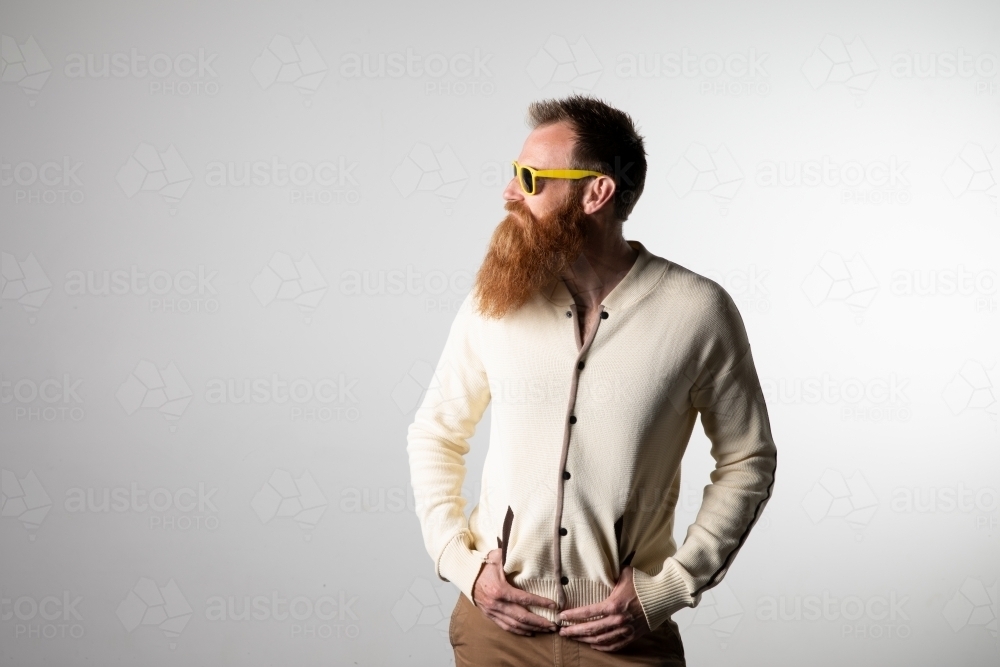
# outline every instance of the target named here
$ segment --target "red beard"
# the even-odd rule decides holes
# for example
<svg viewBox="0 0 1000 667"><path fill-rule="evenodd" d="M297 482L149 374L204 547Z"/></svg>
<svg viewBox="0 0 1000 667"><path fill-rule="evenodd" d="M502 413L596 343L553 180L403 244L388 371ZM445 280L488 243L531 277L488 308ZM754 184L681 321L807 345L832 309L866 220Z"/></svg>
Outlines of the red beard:
<svg viewBox="0 0 1000 667"><path fill-rule="evenodd" d="M542 287L559 278L581 253L586 237L586 221L579 195L574 191L560 208L542 218L536 218L522 201L508 201L505 206L508 214L495 230L485 257L478 272L474 289L478 302L479 312L485 317L498 319L519 308Z"/></svg>

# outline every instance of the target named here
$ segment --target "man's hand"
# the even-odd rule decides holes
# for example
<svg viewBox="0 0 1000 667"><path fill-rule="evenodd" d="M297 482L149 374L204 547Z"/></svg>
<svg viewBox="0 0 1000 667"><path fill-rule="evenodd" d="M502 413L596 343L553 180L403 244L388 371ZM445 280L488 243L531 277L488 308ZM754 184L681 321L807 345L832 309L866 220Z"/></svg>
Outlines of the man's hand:
<svg viewBox="0 0 1000 667"><path fill-rule="evenodd" d="M608 598L600 603L561 612L558 617L562 620L571 620L579 623L569 626L564 626L559 630L559 634L591 645L594 649L604 651L616 651L638 638L650 632L648 624L634 587L632 566L627 566L622 569L620 578ZM587 622L579 622L592 617L601 617Z"/></svg>
<svg viewBox="0 0 1000 667"><path fill-rule="evenodd" d="M522 591L509 584L501 562L501 549L495 549L487 554L487 560L474 584L473 593L473 601L485 615L503 629L518 635L532 636L536 632L554 632L559 628L555 624L529 611L525 606L530 605L555 609L556 605L554 601Z"/></svg>

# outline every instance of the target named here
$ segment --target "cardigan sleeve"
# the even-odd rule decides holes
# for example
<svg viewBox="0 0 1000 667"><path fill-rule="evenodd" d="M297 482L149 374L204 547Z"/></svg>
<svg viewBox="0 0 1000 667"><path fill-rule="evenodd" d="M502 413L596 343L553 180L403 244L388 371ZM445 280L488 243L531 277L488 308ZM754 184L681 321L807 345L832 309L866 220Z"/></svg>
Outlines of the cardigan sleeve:
<svg viewBox="0 0 1000 667"><path fill-rule="evenodd" d="M472 600L472 588L488 553L475 550L472 536L464 510L466 500L461 493L466 473L465 456L470 448L468 444L491 399L486 373L479 354L473 311L473 293L464 299L455 317L434 374L407 434L407 447L416 510L426 549L434 560L436 573L441 579L453 582Z"/></svg>
<svg viewBox="0 0 1000 667"><path fill-rule="evenodd" d="M716 462L695 521L688 529L684 541L673 556L668 557L659 572L652 575L634 570L634 582L637 594L651 628L655 629L680 608L697 606L703 594L722 580L770 498L774 483L777 458L766 407L743 322L735 303L721 286L716 285L714 311L718 316L709 319L703 332L708 343L702 350L702 362L690 390L691 405L700 412L703 429L711 442L711 453Z"/></svg>

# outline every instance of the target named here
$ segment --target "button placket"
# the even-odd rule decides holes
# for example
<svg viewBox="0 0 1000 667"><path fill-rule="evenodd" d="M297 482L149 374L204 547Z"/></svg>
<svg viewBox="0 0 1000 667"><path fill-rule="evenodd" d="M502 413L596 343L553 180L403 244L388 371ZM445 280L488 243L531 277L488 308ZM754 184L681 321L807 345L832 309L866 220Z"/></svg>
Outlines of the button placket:
<svg viewBox="0 0 1000 667"><path fill-rule="evenodd" d="M560 578L560 583L564 586L568 585L569 581L568 577L562 574L561 537L568 536L568 529L561 525L562 521L564 497L564 488L563 483L571 478L571 474L566 469L570 436L570 425L578 423L577 417L570 413L568 423L564 430L564 439L559 468L562 481L557 488L556 517L555 525L557 526L554 547L554 554L555 572ZM570 396L570 402L567 412L572 413L575 405L578 388L580 372L585 366L584 358L595 338L600 325L600 320L607 320L609 316L602 303L600 318L586 341L582 341L579 327L574 325L574 337L578 344L578 354L572 381ZM559 588L557 592L557 605L560 610L565 608L566 598L563 588ZM570 306L571 310L566 311L567 318L572 318L575 304Z"/></svg>

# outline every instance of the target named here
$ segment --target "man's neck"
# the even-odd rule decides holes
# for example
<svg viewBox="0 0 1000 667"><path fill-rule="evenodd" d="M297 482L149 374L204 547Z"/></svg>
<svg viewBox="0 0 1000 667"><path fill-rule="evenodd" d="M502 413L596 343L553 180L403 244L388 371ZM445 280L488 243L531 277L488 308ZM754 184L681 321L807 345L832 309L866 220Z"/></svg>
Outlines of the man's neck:
<svg viewBox="0 0 1000 667"><path fill-rule="evenodd" d="M638 251L630 246L624 238L619 236L614 242L596 245L592 244L587 245L571 266L561 276L579 309L586 311L598 308L603 300L628 273L638 256Z"/></svg>

